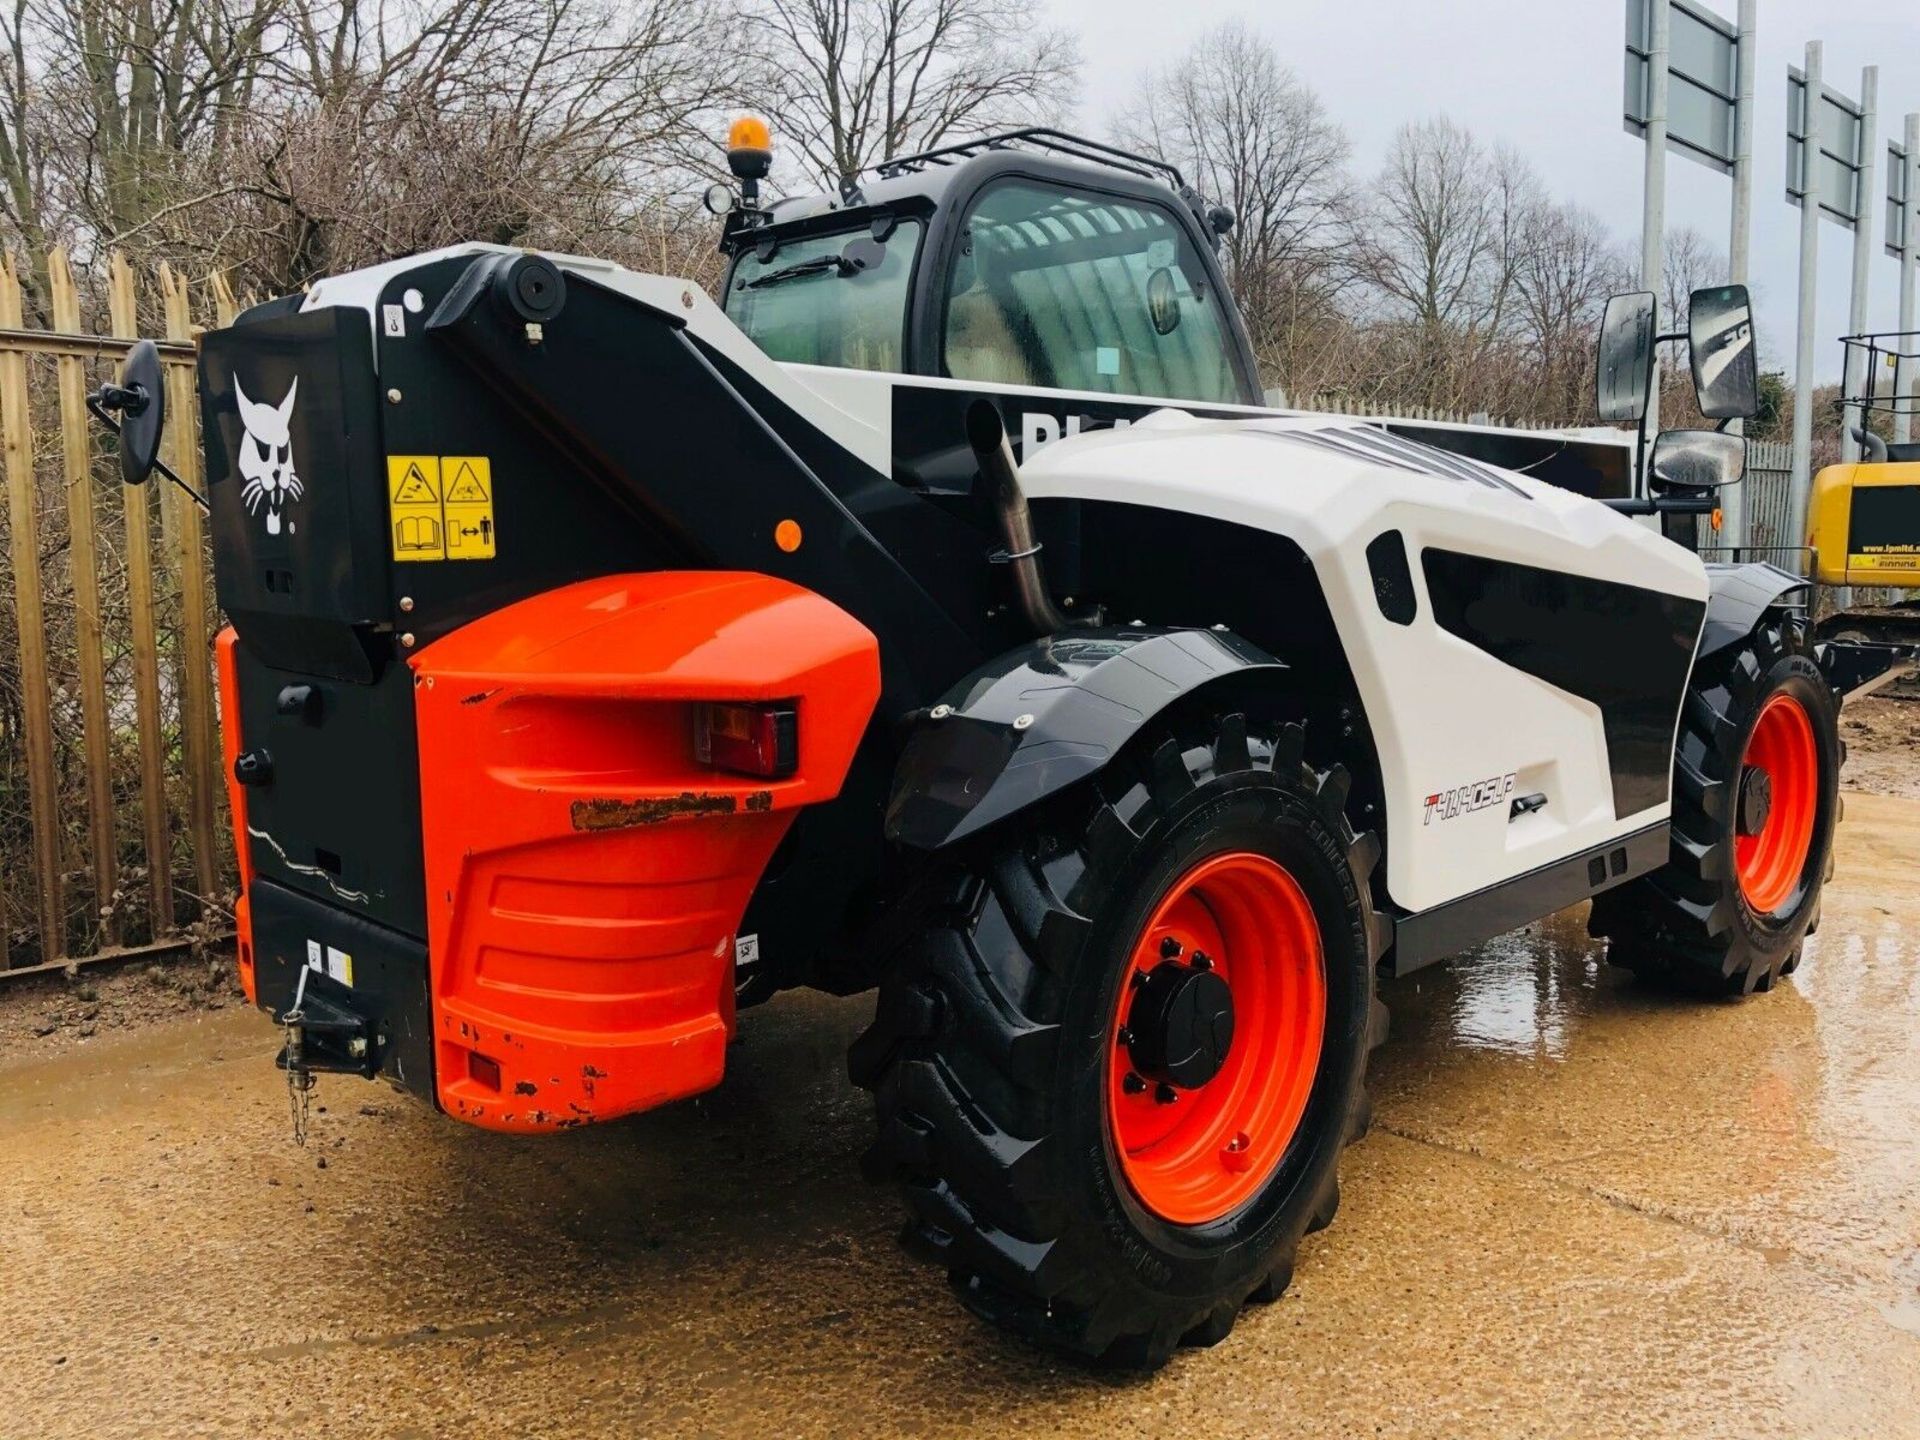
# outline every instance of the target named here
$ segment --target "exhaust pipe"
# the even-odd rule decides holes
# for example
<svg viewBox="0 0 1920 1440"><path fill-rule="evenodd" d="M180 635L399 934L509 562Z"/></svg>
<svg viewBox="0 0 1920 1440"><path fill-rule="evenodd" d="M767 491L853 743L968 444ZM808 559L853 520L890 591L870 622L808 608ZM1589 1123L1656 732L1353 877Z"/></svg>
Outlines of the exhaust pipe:
<svg viewBox="0 0 1920 1440"><path fill-rule="evenodd" d="M1021 611L1039 636L1067 629L1070 622L1052 602L1038 556L1042 546L1035 538L1029 510L1019 479L1018 469L1001 417L993 403L978 399L969 406L966 416L967 437L984 477L990 482Z"/></svg>

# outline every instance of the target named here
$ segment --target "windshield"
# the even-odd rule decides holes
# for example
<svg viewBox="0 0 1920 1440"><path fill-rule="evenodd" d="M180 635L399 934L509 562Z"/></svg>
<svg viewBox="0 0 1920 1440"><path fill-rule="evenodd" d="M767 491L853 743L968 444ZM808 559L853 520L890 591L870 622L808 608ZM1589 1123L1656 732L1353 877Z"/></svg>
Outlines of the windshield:
<svg viewBox="0 0 1920 1440"><path fill-rule="evenodd" d="M842 255L866 257L868 230L788 240L763 261L755 252L742 255L731 278L723 306L730 318L774 360L866 370L901 372L908 283L922 233L918 222L901 222L879 250L879 262L862 268Z"/></svg>
<svg viewBox="0 0 1920 1440"><path fill-rule="evenodd" d="M969 215L964 246L949 278L944 351L949 375L962 379L1216 402L1242 400L1229 331L1200 254L1169 212L1160 206L1016 181L990 188Z"/></svg>

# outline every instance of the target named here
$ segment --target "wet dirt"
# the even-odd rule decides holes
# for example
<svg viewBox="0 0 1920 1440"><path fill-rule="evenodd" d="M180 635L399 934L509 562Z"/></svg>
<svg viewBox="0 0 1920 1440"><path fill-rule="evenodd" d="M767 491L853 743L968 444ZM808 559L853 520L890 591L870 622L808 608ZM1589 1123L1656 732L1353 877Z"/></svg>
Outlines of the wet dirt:
<svg viewBox="0 0 1920 1440"><path fill-rule="evenodd" d="M68 1046L0 1044L0 1436L1084 1435L1089 1436L1920 1436L1920 944L1914 928L1920 800L1853 793L1821 928L1792 982L1743 1004L1671 1001L1608 969L1575 910L1390 987L1394 1033L1376 1060L1374 1132L1346 1155L1339 1219L1305 1246L1293 1289L1276 1305L1250 1310L1230 1339L1144 1379L1095 1374L1003 1339L958 1310L940 1278L895 1247L896 1202L856 1175L872 1122L842 1063L869 1002L794 995L748 1013L721 1089L699 1100L597 1130L515 1139L463 1128L377 1085L323 1079L306 1150L293 1147L270 1025L243 1007L181 1014Z"/></svg>
<svg viewBox="0 0 1920 1440"><path fill-rule="evenodd" d="M1846 785L1852 789L1920 798L1920 692L1891 687L1886 691L1846 704L1841 713L1841 734L1850 751L1843 772Z"/></svg>

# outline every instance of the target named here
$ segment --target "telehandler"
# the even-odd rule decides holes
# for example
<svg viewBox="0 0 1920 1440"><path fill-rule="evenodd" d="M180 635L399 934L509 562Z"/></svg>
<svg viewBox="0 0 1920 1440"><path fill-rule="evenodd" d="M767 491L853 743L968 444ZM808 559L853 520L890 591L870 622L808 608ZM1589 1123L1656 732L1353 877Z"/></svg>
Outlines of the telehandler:
<svg viewBox="0 0 1920 1440"><path fill-rule="evenodd" d="M1232 219L1160 162L1052 131L1026 131L894 160L837 193L760 203L769 137L751 120L734 127L721 304L690 283L586 259L469 243L325 279L201 338L199 386L219 602L218 670L240 878L239 969L248 997L282 1025L295 1094L320 1070L383 1076L454 1117L498 1131L561 1131L703 1092L720 1079L739 1006L791 985L879 993L849 1066L879 1117L868 1172L902 1187L915 1246L940 1261L969 1309L1050 1347L1134 1367L1225 1337L1243 1306L1286 1289L1300 1236L1334 1218L1339 1152L1367 1127L1367 1057L1387 1032L1376 984L1585 900L1616 961L1702 994L1762 991L1793 969L1818 911L1838 810L1837 694L1806 622L1802 580L1766 565L1710 566L1658 530L1740 476L1742 442L1714 432L1617 439L1371 424L1262 408L1252 353L1215 252ZM1696 298L1692 355L1707 416L1750 413L1755 374L1744 291ZM1610 317L1601 371L1604 419L1645 416L1652 297L1628 297ZM150 351L100 401L120 414L129 477L152 469L162 397Z"/></svg>

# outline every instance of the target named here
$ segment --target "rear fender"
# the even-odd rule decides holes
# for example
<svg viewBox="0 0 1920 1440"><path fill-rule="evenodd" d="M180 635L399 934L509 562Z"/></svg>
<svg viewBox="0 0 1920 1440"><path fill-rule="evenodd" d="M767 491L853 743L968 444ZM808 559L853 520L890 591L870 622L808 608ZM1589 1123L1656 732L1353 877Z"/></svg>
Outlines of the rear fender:
<svg viewBox="0 0 1920 1440"><path fill-rule="evenodd" d="M789 582L749 572L659 572L585 580L505 607L445 636L412 657L418 729L437 1101L449 1113L493 1130L545 1130L610 1118L708 1089L719 1081L734 1016L734 945L740 918L770 856L800 808L837 796L880 692L876 638L831 601ZM792 777L772 780L703 767L693 755L693 707L700 701L781 701L797 706L798 766Z"/></svg>
<svg viewBox="0 0 1920 1440"><path fill-rule="evenodd" d="M1236 681L1276 681L1287 668L1270 655L1230 632L1202 630L1089 629L1059 633L998 657L959 683L930 711L911 737L896 770L887 819L888 838L917 849L934 852L980 833L1099 772L1156 717L1178 702Z"/></svg>

